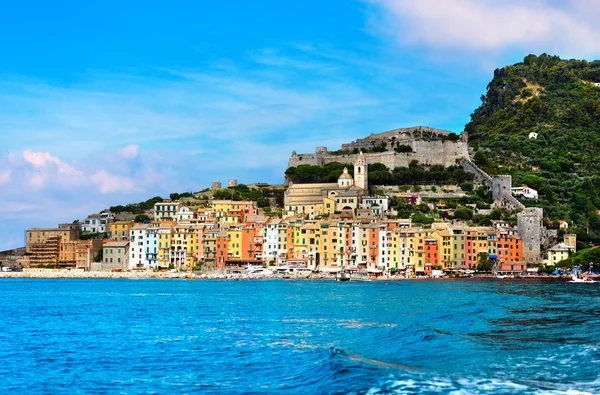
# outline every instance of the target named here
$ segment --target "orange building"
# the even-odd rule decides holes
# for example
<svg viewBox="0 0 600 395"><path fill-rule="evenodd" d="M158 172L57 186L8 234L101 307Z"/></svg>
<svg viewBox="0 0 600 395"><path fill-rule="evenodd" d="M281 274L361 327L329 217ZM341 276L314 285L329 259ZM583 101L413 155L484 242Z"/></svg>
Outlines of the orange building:
<svg viewBox="0 0 600 395"><path fill-rule="evenodd" d="M244 228L241 232L242 236L241 245L242 262L251 262L262 263L262 244L263 246L262 235L258 230L253 228Z"/></svg>
<svg viewBox="0 0 600 395"><path fill-rule="evenodd" d="M519 236L501 232L498 236L497 242L498 262L501 264L505 264L519 262L523 262L522 240Z"/></svg>
<svg viewBox="0 0 600 395"><path fill-rule="evenodd" d="M228 258L228 248L229 238L226 232L219 232L216 237L216 267L226 267L226 262Z"/></svg>

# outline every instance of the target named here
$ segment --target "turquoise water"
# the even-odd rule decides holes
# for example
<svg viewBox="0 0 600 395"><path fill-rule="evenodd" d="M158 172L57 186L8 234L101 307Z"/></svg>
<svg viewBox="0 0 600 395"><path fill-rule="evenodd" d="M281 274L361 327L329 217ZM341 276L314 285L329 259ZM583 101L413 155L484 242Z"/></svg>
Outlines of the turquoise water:
<svg viewBox="0 0 600 395"><path fill-rule="evenodd" d="M600 284L576 284L564 282L481 280L339 283L324 281L262 281L76 280L0 279L0 393L166 393L482 393L600 393L600 340Z"/></svg>

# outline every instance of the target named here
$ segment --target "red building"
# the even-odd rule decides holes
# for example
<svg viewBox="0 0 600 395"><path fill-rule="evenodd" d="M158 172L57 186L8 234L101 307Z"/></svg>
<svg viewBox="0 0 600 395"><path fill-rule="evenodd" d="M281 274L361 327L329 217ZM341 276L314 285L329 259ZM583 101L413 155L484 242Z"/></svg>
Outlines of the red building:
<svg viewBox="0 0 600 395"><path fill-rule="evenodd" d="M437 240L428 238L424 240L425 244L424 255L424 270L427 275L431 275L433 267L439 265L438 260L439 253L438 249Z"/></svg>
<svg viewBox="0 0 600 395"><path fill-rule="evenodd" d="M226 267L226 262L228 258L228 249L229 237L224 231L223 234L219 234L216 238L216 267Z"/></svg>

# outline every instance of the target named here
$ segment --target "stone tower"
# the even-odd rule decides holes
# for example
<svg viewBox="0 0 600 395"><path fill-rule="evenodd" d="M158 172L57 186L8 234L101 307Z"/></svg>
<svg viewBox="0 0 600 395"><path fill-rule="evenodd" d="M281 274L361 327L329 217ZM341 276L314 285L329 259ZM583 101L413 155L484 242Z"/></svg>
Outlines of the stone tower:
<svg viewBox="0 0 600 395"><path fill-rule="evenodd" d="M517 214L517 223L518 233L522 240L523 244L523 257L525 262L530 263L539 263L541 256L541 250L543 227L542 221L543 215L543 209L535 207L525 208L525 209Z"/></svg>
<svg viewBox="0 0 600 395"><path fill-rule="evenodd" d="M501 175L492 177L491 182L491 188L494 201L495 200L499 200L504 193L511 195L512 179L511 175Z"/></svg>
<svg viewBox="0 0 600 395"><path fill-rule="evenodd" d="M357 160L354 165L354 186L362 189L368 192L368 166L362 151L361 151Z"/></svg>

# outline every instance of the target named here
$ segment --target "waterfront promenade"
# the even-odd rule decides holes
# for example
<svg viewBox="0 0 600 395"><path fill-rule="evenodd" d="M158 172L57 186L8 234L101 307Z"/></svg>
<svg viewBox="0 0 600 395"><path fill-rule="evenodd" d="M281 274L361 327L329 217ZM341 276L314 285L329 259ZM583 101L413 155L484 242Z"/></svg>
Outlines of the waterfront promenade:
<svg viewBox="0 0 600 395"><path fill-rule="evenodd" d="M189 272L166 272L144 271L122 272L98 272L67 270L61 271L26 271L0 272L0 279L21 278L60 279L169 279L180 279L189 280L190 276ZM281 274L231 274L216 272L207 274L205 273L194 273L192 279L197 280L249 280L284 279ZM370 278L373 281L405 281L409 280L420 281L448 281L468 278L479 279L483 279L487 278L494 279L494 276L487 274L484 274L471 277L462 277L458 278L450 277L441 277L437 278L425 277L413 277L383 276ZM335 276L328 273L322 273L312 274L292 275L286 275L285 279L300 280L335 280ZM558 280L565 279L558 276L538 275L529 275L513 278L497 279L500 281L513 281L518 280L541 279Z"/></svg>

